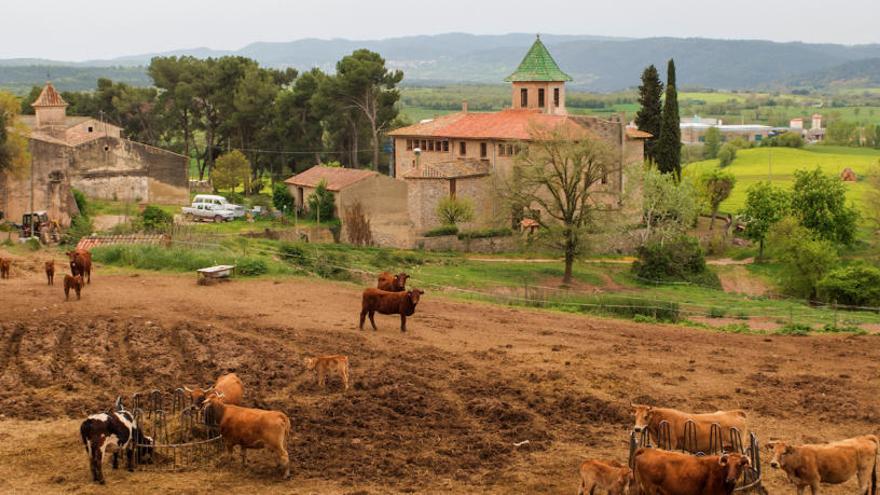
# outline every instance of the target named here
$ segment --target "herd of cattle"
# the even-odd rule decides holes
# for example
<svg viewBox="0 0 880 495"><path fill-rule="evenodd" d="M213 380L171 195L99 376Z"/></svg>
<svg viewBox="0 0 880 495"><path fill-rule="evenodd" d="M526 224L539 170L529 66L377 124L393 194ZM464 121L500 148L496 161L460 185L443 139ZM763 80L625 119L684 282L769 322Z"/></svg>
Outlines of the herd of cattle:
<svg viewBox="0 0 880 495"><path fill-rule="evenodd" d="M579 495L593 495L601 491L614 495L731 495L746 469L751 467L751 459L737 451L732 432L747 433L747 414L741 410L696 414L665 408L634 404L634 434L646 434L659 445L665 427L670 451L640 446L634 453L629 466L614 461L586 460L580 466ZM209 389L183 387L195 406L204 409L206 417L217 426L228 454L238 445L243 465L247 450L265 448L273 452L286 480L291 475L287 447L291 429L290 420L284 412L243 407L244 385L239 377L232 373L220 376ZM766 449L773 454L769 466L782 470L800 495L809 487L813 495L819 494L820 483L841 484L856 476L860 495L876 495L878 457L880 441L876 435L866 435L825 444L791 445L781 441L767 442ZM80 434L88 456L93 481L104 484L102 465L108 450L112 452L112 467L117 469L119 452L126 452L128 470L132 470L135 453L142 462L152 462L154 441L141 430L132 413L118 399L115 407L107 412L91 415L81 425ZM406 332L406 317L413 315L423 292L418 289L406 290L407 273L391 274L386 272L379 275L377 287L364 289L359 325L362 331L367 315L375 331L374 313L401 315L401 332ZM348 356L330 355L304 358L305 370L314 372L319 386L324 387L328 374L337 373L345 390L350 388L350 366ZM71 274L66 274L64 281L65 298L72 288L79 299L82 288L91 281L91 255L87 250L68 251ZM722 455L697 456L682 451L710 452L714 428L721 438ZM11 260L0 258L0 278L9 278ZM46 261L45 268L48 284L54 284L54 261Z"/></svg>

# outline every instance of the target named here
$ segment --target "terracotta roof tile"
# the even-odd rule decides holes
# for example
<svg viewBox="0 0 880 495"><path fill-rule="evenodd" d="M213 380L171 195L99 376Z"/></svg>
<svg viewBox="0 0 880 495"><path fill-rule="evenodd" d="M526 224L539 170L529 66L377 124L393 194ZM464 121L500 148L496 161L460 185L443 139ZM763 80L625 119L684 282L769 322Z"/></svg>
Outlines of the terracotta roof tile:
<svg viewBox="0 0 880 495"><path fill-rule="evenodd" d="M55 89L51 82L47 82L37 99L32 104L33 107L58 107L62 106L64 107L69 106Z"/></svg>
<svg viewBox="0 0 880 495"><path fill-rule="evenodd" d="M487 162L476 160L451 160L442 162L421 165L418 169L413 169L404 174L404 178L420 179L424 178L431 179L437 178L446 179L473 177L489 175L491 170L491 165Z"/></svg>
<svg viewBox="0 0 880 495"><path fill-rule="evenodd" d="M637 129L638 128L626 127L626 133L628 137L636 139L648 139L654 137L651 133Z"/></svg>
<svg viewBox="0 0 880 495"><path fill-rule="evenodd" d="M367 170L337 167L315 166L307 170L289 178L284 181L287 184L308 187L316 187L322 180L326 181L328 190L337 192L361 180L378 175L378 172Z"/></svg>
<svg viewBox="0 0 880 495"><path fill-rule="evenodd" d="M538 110L516 109L510 109L492 113L466 113L462 112L448 115L391 131L389 135L401 137L437 137L473 139L529 140L532 126L547 127L554 128L560 126L578 133L587 133L586 129L567 116L545 114Z"/></svg>

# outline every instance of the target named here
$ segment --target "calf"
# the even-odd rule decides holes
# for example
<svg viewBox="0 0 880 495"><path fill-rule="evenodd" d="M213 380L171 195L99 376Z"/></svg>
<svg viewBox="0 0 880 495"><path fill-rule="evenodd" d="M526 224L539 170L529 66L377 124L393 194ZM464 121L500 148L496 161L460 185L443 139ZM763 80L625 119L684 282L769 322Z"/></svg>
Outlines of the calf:
<svg viewBox="0 0 880 495"><path fill-rule="evenodd" d="M45 262L45 272L47 277L48 285L54 285L54 272L55 274L54 260L50 260Z"/></svg>
<svg viewBox="0 0 880 495"><path fill-rule="evenodd" d="M876 495L877 475L878 437L874 435L867 435L830 443L793 446L780 441L767 443L766 448L774 454L770 463L771 467L783 470L791 483L795 485L799 495L809 486L813 495L818 494L820 483L835 484L844 483L856 475L859 485L859 495L867 495L870 481L870 495Z"/></svg>
<svg viewBox="0 0 880 495"><path fill-rule="evenodd" d="M90 275L92 264L91 254L88 250L82 249L76 249L65 253L69 256L71 274L75 276L80 274L90 285Z"/></svg>
<svg viewBox="0 0 880 495"><path fill-rule="evenodd" d="M11 259L5 258L0 260L0 279L9 279L11 263Z"/></svg>
<svg viewBox="0 0 880 495"><path fill-rule="evenodd" d="M195 405L201 406L207 397L218 392L223 394L225 403L233 405L241 405L244 393L243 383L235 373L229 373L220 376L212 386L207 389L203 389L199 387L191 389L185 386L182 388L189 394Z"/></svg>
<svg viewBox="0 0 880 495"><path fill-rule="evenodd" d="M609 495L629 495L633 481L632 472L629 467L623 465L615 461L606 462L595 460L587 460L582 463L579 471L581 480L578 495L595 495L595 490L601 490L605 492Z"/></svg>
<svg viewBox="0 0 880 495"><path fill-rule="evenodd" d="M69 290L74 289L76 294L77 300L80 300L80 295L81 291L84 286L84 283L81 275L72 276L65 273L64 284L65 301L69 300Z"/></svg>
<svg viewBox="0 0 880 495"><path fill-rule="evenodd" d="M420 300L420 296L424 294L423 290L415 289L405 292L392 292L384 291L380 289L369 288L364 290L362 300L362 310L360 316L359 327L362 331L365 320L365 316L369 315L370 322L375 332L377 327L374 321L374 315L376 312L387 315L395 314L399 314L401 319L401 332L406 332L406 317L414 314L416 307Z"/></svg>
<svg viewBox="0 0 880 495"><path fill-rule="evenodd" d="M731 429L738 429L741 438L747 438L747 432L746 413L741 410L719 411L711 413L697 414L679 411L674 409L633 404L635 420L634 431L639 434L646 429L654 442L659 444L660 425L664 420L669 424L671 449L678 450L693 449L697 452L710 453L711 447L711 430L712 424L718 424L721 430L721 441L719 447L726 451L736 450L731 439ZM696 437L696 445L686 445L685 425L689 420L694 422Z"/></svg>
<svg viewBox="0 0 880 495"><path fill-rule="evenodd" d="M350 367L348 357L341 355L328 355L330 356L308 357L304 359L304 363L306 370L310 371L314 370L316 373L318 385L323 388L326 381L326 375L330 372L334 371L339 374L345 390L349 390Z"/></svg>
<svg viewBox="0 0 880 495"><path fill-rule="evenodd" d="M394 275L387 272L383 272L379 274L377 288L383 290L393 292L400 292L405 291L406 282L409 277L409 275L405 273L401 273Z"/></svg>
<svg viewBox="0 0 880 495"><path fill-rule="evenodd" d="M731 495L743 470L751 464L749 458L739 454L724 454L720 456L698 456L649 448L641 448L635 452L633 472L636 486L640 495Z"/></svg>
<svg viewBox="0 0 880 495"><path fill-rule="evenodd" d="M283 412L262 410L225 404L223 392L216 392L204 400L205 414L218 419L220 431L227 453L231 454L236 445L240 446L241 460L244 466L246 459L246 449L252 449L267 448L277 455L279 466L284 468L284 478L289 480L290 474L289 459L287 448L291 425L289 419Z"/></svg>
<svg viewBox="0 0 880 495"><path fill-rule="evenodd" d="M138 458L148 462L152 459L152 451L153 439L143 434L131 414L122 407L117 399L117 411L90 415L81 425L80 430L81 438L89 458L91 474L94 482L105 484L102 468L105 453L108 449L113 453L112 468L117 470L119 450L125 450L127 459L127 470L133 471L133 457L137 448Z"/></svg>

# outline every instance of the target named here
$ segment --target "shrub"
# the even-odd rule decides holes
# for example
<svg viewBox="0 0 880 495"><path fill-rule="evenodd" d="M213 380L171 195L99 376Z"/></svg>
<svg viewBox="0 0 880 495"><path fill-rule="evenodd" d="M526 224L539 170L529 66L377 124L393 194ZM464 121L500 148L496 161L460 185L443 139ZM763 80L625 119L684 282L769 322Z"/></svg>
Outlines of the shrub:
<svg viewBox="0 0 880 495"><path fill-rule="evenodd" d="M360 201L356 201L353 205L345 209L344 214L344 222L346 229L349 243L358 246L368 246L372 244L372 237L370 221L367 218Z"/></svg>
<svg viewBox="0 0 880 495"><path fill-rule="evenodd" d="M718 156L720 163L720 167L726 167L730 165L736 158L737 152L737 147L730 143L725 143L718 152Z"/></svg>
<svg viewBox="0 0 880 495"><path fill-rule="evenodd" d="M763 141L762 146L798 148L802 148L804 144L803 136L799 133L790 131L785 133Z"/></svg>
<svg viewBox="0 0 880 495"><path fill-rule="evenodd" d="M826 324L823 328L823 332L830 333L849 333L864 334L868 332L859 327L854 325L850 325L838 326L831 324Z"/></svg>
<svg viewBox="0 0 880 495"><path fill-rule="evenodd" d="M880 307L880 268L864 264L856 264L831 270L817 284L817 292L820 300L831 303L835 302L843 305Z"/></svg>
<svg viewBox="0 0 880 495"><path fill-rule="evenodd" d="M282 243L279 248L283 261L300 266L306 266L310 265L310 261L306 254L305 248L303 245L294 243Z"/></svg>
<svg viewBox="0 0 880 495"><path fill-rule="evenodd" d="M150 232L163 231L173 223L173 216L164 210L156 206L151 205L147 205L141 215L141 219L144 229Z"/></svg>
<svg viewBox="0 0 880 495"><path fill-rule="evenodd" d="M445 197L439 201L436 209L436 213L441 222L445 225L456 225L459 223L465 223L471 221L474 217L474 208L473 204L470 200L463 198Z"/></svg>
<svg viewBox="0 0 880 495"><path fill-rule="evenodd" d="M91 235L94 230L94 226L90 217L83 215L78 215L72 218L70 227L67 230L65 237L65 243L71 245L77 244L81 238Z"/></svg>
<svg viewBox="0 0 880 495"><path fill-rule="evenodd" d="M776 333L783 335L787 335L804 336L809 334L812 329L810 326L803 324L793 323L789 323L776 330Z"/></svg>
<svg viewBox="0 0 880 495"><path fill-rule="evenodd" d="M654 241L638 248L638 260L632 264L632 271L636 276L649 281L681 281L718 288L720 284L717 275L710 271L706 265L702 249L697 240L691 237L682 236L663 243Z"/></svg>
<svg viewBox="0 0 880 495"><path fill-rule="evenodd" d="M711 318L722 318L726 316L727 312L725 308L721 307L713 307L709 309L708 316Z"/></svg>
<svg viewBox="0 0 880 495"><path fill-rule="evenodd" d="M292 213L294 206L294 199L290 192L288 187L282 182L276 182L273 187L272 194L272 202L276 210L286 213Z"/></svg>
<svg viewBox="0 0 880 495"><path fill-rule="evenodd" d="M781 288L786 294L811 300L816 297L817 284L839 262L835 246L829 241L814 238L808 230L792 218L787 218L775 224L770 230L769 236L772 255L778 259L782 266L778 279Z"/></svg>
<svg viewBox="0 0 880 495"><path fill-rule="evenodd" d="M265 274L268 272L268 265L264 260L257 258L240 258L236 264L236 273L243 276L257 276Z"/></svg>
<svg viewBox="0 0 880 495"><path fill-rule="evenodd" d="M88 210L90 210L87 199L84 193L76 189L72 189L72 193L80 215L89 216L91 212Z"/></svg>
<svg viewBox="0 0 880 495"><path fill-rule="evenodd" d="M315 220L328 221L333 219L334 207L334 194L328 190L326 181L322 179L316 187L313 193L309 195L307 200L309 211L309 217Z"/></svg>
<svg viewBox="0 0 880 495"><path fill-rule="evenodd" d="M445 225L427 231L422 235L425 237L434 237L452 235L456 235L458 232L458 227L454 225Z"/></svg>
<svg viewBox="0 0 880 495"><path fill-rule="evenodd" d="M513 235L512 229L508 228L488 228L484 229L464 231L458 233L458 238L462 240L498 237L504 237Z"/></svg>
<svg viewBox="0 0 880 495"><path fill-rule="evenodd" d="M31 237L26 241L26 245L31 251L35 251L40 250L42 246L39 240L35 238Z"/></svg>
<svg viewBox="0 0 880 495"><path fill-rule="evenodd" d="M752 329L748 325L744 323L731 323L718 328L720 330L727 333L739 333L744 334L751 333Z"/></svg>

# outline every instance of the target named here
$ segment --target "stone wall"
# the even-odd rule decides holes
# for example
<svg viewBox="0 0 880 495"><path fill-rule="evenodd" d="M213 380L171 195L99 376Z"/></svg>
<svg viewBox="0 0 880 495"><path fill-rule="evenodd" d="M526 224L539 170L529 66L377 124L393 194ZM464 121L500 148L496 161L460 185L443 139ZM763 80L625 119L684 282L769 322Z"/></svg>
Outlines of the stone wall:
<svg viewBox="0 0 880 495"><path fill-rule="evenodd" d="M33 186L33 209L37 211L46 210L50 220L56 221L65 227L70 226L71 216L78 212L71 190L71 181L68 175L69 149L66 145L35 139L29 141L33 162L33 184L31 181L31 167L15 172L7 172L0 176L0 208L4 213L5 218L16 223L21 222L23 213L31 211L31 183Z"/></svg>
<svg viewBox="0 0 880 495"><path fill-rule="evenodd" d="M423 237L415 237L415 247L418 249L424 249L428 251L449 251L479 253L489 254L496 253L512 252L518 250L520 238L516 235L510 236L460 240L456 235L451 236Z"/></svg>
<svg viewBox="0 0 880 495"><path fill-rule="evenodd" d="M408 186L406 182L388 177L380 174L357 182L346 188L338 194L336 203L338 217L344 220L345 212L355 204L359 202L363 209L365 216L370 222L371 233L374 245L388 247L408 247L412 245L413 233L413 225L408 212L407 196ZM343 220L342 240L347 242L348 234Z"/></svg>

